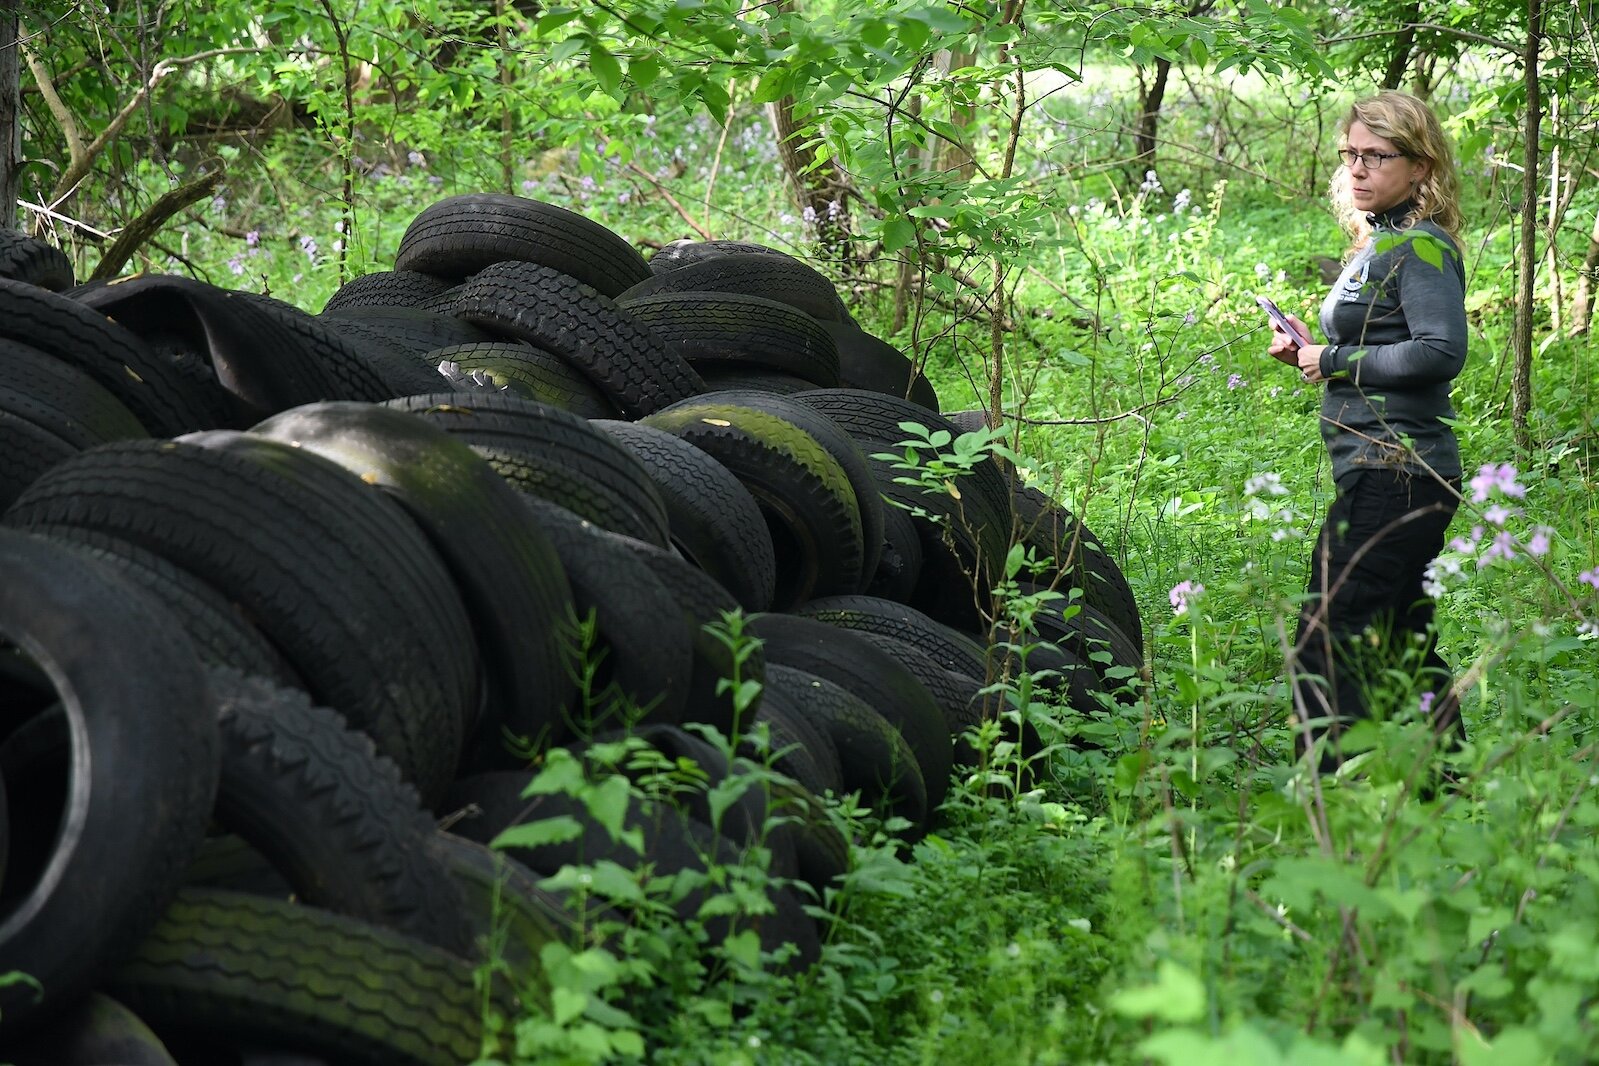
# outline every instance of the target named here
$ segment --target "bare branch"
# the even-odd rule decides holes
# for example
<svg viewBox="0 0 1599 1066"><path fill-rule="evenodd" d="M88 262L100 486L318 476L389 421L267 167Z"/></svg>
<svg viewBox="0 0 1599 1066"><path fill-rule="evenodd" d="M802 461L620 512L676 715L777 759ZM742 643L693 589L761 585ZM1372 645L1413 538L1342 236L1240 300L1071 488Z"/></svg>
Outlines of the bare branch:
<svg viewBox="0 0 1599 1066"><path fill-rule="evenodd" d="M1424 30L1492 47L1518 56L1522 50L1521 46L1454 27L1422 22L1404 23L1389 29L1350 35L1322 38L1322 43L1329 45L1377 38L1398 36L1408 31Z"/></svg>
<svg viewBox="0 0 1599 1066"><path fill-rule="evenodd" d="M49 197L53 203L59 203L88 173L94 162L117 137L150 93L170 74L185 66L226 55L260 53L260 47L229 47L205 50L188 56L160 60L154 67L145 83L138 88L106 126L87 146L83 145L75 121L65 107L52 105L51 109L64 132L70 131L69 144L75 146L69 165ZM30 51L29 61L42 90L49 84L48 74ZM53 86L46 94L47 102L54 93Z"/></svg>
<svg viewBox="0 0 1599 1066"><path fill-rule="evenodd" d="M171 217L184 208L214 194L224 178L224 171L219 160L207 160L207 173L195 180L165 193L137 218L123 229L91 274L90 280L108 280L116 276L139 248L150 240Z"/></svg>
<svg viewBox="0 0 1599 1066"><path fill-rule="evenodd" d="M634 171L650 183L677 212L692 229L704 240L712 240L711 233L701 226L666 187L652 174L630 161L628 165L630 170Z"/></svg>
<svg viewBox="0 0 1599 1066"><path fill-rule="evenodd" d="M67 143L69 154L69 170L76 168L85 157L85 149L80 131L74 117L61 99L55 88L48 71L32 49L20 46L48 109L56 121Z"/></svg>

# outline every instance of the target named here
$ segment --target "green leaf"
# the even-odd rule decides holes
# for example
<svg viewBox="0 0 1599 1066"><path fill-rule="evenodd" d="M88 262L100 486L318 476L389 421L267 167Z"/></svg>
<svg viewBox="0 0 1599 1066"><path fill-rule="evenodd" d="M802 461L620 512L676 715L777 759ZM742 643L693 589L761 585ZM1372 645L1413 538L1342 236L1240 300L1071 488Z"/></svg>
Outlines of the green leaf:
<svg viewBox="0 0 1599 1066"><path fill-rule="evenodd" d="M569 842L581 837L583 827L569 815L559 815L509 827L498 834L491 842L491 846L498 848L536 848L542 846Z"/></svg>
<svg viewBox="0 0 1599 1066"><path fill-rule="evenodd" d="M550 51L550 61L553 65L567 61L580 54L584 49L586 39L579 37L569 37L558 42Z"/></svg>
<svg viewBox="0 0 1599 1066"><path fill-rule="evenodd" d="M621 839L624 821L631 798L631 785L626 777L618 774L608 778L593 789L586 798L587 810L605 830L613 841Z"/></svg>
<svg viewBox="0 0 1599 1066"><path fill-rule="evenodd" d="M1548 1049L1534 1030L1520 1027L1510 1027L1497 1034L1491 1043L1484 1042L1479 1034L1474 1031L1463 1032L1458 1046L1459 1060L1462 1066L1541 1066L1553 1060Z"/></svg>
<svg viewBox="0 0 1599 1066"><path fill-rule="evenodd" d="M569 23L578 17L580 13L577 8L555 8L539 18L535 24L535 32L540 35L545 35Z"/></svg>
<svg viewBox="0 0 1599 1066"><path fill-rule="evenodd" d="M921 53L931 38L931 29L927 23L912 16L899 24L897 36L899 43L904 51L914 55Z"/></svg>
<svg viewBox="0 0 1599 1066"><path fill-rule="evenodd" d="M545 765L523 791L525 796L560 794L575 795L587 785L582 766L568 749L558 748L551 752Z"/></svg>
<svg viewBox="0 0 1599 1066"><path fill-rule="evenodd" d="M652 56L641 56L631 60L628 65L628 75L636 86L641 89L646 89L655 83L660 73L660 63Z"/></svg>
<svg viewBox="0 0 1599 1066"><path fill-rule="evenodd" d="M620 64L616 58L598 42L590 43L589 58L590 69L602 90L619 102L626 98L622 88L622 73Z"/></svg>
<svg viewBox="0 0 1599 1066"><path fill-rule="evenodd" d="M914 224L907 219L900 218L886 220L883 226L883 250L885 254L890 254L914 244L916 232Z"/></svg>
<svg viewBox="0 0 1599 1066"><path fill-rule="evenodd" d="M1132 1018L1160 1020L1179 1024L1198 1021L1204 1016L1207 1000L1204 985L1191 971L1171 960L1162 960L1159 965L1156 983L1138 988L1120 990L1109 996L1109 1005L1116 1013Z"/></svg>
<svg viewBox="0 0 1599 1066"><path fill-rule="evenodd" d="M725 88L719 83L707 79L698 95L709 111L714 121L720 126L725 126L727 122L727 115L730 104L730 98Z"/></svg>
<svg viewBox="0 0 1599 1066"><path fill-rule="evenodd" d="M557 986L551 990L551 1008L553 1019L557 1025L565 1026L583 1015L589 999L588 993L569 988Z"/></svg>

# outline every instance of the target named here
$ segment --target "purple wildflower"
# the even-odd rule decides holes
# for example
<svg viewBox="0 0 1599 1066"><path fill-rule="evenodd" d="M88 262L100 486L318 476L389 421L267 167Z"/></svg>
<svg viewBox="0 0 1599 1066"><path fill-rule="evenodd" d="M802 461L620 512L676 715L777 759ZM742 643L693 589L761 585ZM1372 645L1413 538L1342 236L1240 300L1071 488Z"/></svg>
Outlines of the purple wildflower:
<svg viewBox="0 0 1599 1066"><path fill-rule="evenodd" d="M1174 614L1180 615L1186 613L1190 605L1191 598L1197 598L1205 592L1205 585L1185 580L1173 586L1169 593L1169 598Z"/></svg>

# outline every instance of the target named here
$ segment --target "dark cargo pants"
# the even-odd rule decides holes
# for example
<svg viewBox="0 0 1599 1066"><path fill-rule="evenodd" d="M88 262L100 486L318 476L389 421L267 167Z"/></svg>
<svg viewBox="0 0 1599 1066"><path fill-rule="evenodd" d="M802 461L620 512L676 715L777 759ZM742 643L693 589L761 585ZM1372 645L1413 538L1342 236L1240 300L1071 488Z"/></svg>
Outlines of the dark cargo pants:
<svg viewBox="0 0 1599 1066"><path fill-rule="evenodd" d="M1358 472L1341 486L1316 541L1306 600L1301 612L1290 675L1294 683L1297 745L1302 752L1308 738L1298 715L1312 722L1311 737L1327 736L1329 741L1320 764L1327 770L1341 763L1337 742L1341 728L1370 714L1365 695L1385 668L1418 664L1422 688L1436 693L1428 709L1439 732L1460 735L1459 709L1451 694L1451 669L1435 649L1434 603L1423 591L1424 569L1443 550L1446 530L1458 506L1458 478L1446 486L1433 477L1390 468Z"/></svg>

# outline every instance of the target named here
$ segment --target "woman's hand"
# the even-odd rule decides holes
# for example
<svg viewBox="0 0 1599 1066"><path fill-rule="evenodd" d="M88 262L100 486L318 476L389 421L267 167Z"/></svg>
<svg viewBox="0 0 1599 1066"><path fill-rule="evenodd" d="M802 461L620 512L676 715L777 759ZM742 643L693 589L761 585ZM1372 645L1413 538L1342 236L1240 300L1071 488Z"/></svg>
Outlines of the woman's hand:
<svg viewBox="0 0 1599 1066"><path fill-rule="evenodd" d="M1320 357L1326 345L1300 345L1297 339L1282 331L1275 321L1271 323L1272 339L1268 351L1271 356L1284 364L1300 370L1302 379L1313 382L1323 380L1320 374ZM1306 336L1310 336L1310 331L1298 316L1288 315L1289 321Z"/></svg>
<svg viewBox="0 0 1599 1066"><path fill-rule="evenodd" d="M1297 354L1300 344L1299 340L1283 331L1276 321L1271 321L1272 336L1268 351L1272 357L1290 366L1298 366ZM1303 336L1310 337L1310 332L1298 317L1288 314L1289 319Z"/></svg>
<svg viewBox="0 0 1599 1066"><path fill-rule="evenodd" d="M1311 345L1297 349L1295 363L1301 372L1301 376L1304 381L1315 383L1325 380L1322 376L1320 369L1321 357L1326 345Z"/></svg>

